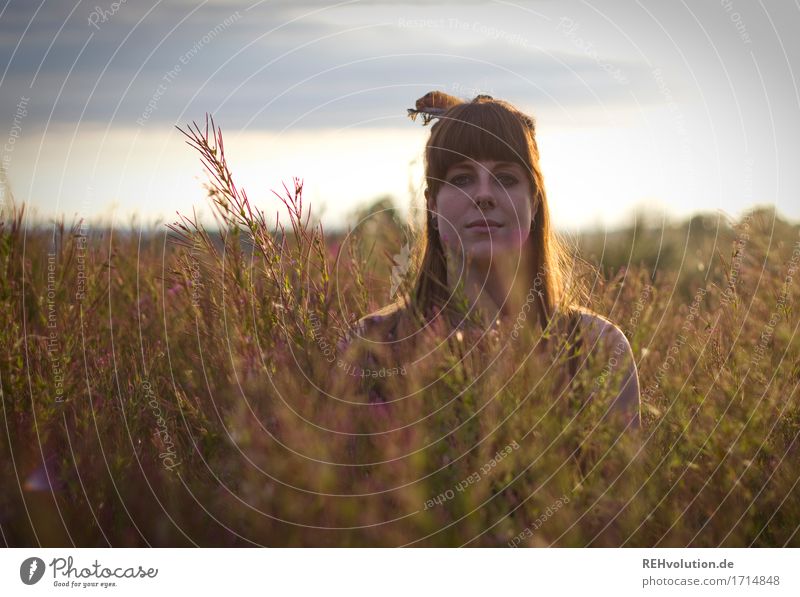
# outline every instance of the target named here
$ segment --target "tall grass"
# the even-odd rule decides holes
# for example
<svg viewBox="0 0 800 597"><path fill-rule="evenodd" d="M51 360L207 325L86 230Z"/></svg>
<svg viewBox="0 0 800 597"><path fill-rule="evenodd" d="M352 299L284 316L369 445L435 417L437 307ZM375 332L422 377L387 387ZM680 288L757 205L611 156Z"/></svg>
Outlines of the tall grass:
<svg viewBox="0 0 800 597"><path fill-rule="evenodd" d="M210 545L423 546L800 546L800 496L798 462L800 351L797 332L799 233L793 225L777 229L775 214L757 210L732 227L685 225L652 258L656 232L641 230L615 258L595 236L578 239L583 254L605 272L591 281L591 307L619 322L631 342L641 376L643 428L638 432L621 429L605 416L612 383L605 383L609 355L597 352L569 387L558 380L567 352L540 349L535 337L448 335L447 329L428 329L414 353L397 353L351 335L355 319L386 304L392 264L379 257L400 252L386 240L403 236L385 227L348 238L327 238L320 225L311 225L298 179L275 195L290 224L286 228L255 207L233 180L219 129L210 121L183 131L210 173L209 196L218 225L209 230L193 217L182 217L168 228L131 233L59 223L50 228L27 225L24 209L5 212L0 233L0 381L4 432L0 447L0 528L5 545L154 546Z"/></svg>

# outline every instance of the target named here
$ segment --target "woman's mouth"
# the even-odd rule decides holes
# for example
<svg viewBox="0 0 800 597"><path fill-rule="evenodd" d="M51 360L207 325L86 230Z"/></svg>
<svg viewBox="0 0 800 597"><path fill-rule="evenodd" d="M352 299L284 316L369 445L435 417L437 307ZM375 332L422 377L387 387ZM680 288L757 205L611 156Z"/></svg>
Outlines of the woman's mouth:
<svg viewBox="0 0 800 597"><path fill-rule="evenodd" d="M464 227L468 229L478 230L482 230L486 231L496 229L502 227L502 224L493 219L487 218L482 218L471 221Z"/></svg>

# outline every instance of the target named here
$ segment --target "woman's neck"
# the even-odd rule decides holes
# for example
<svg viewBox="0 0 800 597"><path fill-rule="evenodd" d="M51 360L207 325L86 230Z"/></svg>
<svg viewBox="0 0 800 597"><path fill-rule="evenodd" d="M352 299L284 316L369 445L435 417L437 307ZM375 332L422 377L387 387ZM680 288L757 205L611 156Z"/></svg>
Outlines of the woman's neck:
<svg viewBox="0 0 800 597"><path fill-rule="evenodd" d="M497 256L490 262L479 262L463 263L460 257L448 260L447 282L450 293L453 297L461 281L463 284L463 290L468 309L478 311L482 316L482 323L487 329L497 321L506 322L517 318L534 283L529 244L525 244L520 252L509 256Z"/></svg>

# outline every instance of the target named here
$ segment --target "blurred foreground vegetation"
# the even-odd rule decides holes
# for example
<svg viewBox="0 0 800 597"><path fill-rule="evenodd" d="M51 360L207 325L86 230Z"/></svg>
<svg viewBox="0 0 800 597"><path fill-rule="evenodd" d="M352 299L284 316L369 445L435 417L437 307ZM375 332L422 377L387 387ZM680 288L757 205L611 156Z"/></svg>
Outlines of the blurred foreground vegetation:
<svg viewBox="0 0 800 597"><path fill-rule="evenodd" d="M800 342L797 334L799 230L768 209L756 210L731 226L715 216L698 216L679 225L584 235L574 240L577 252L599 272L588 280L592 308L618 322L632 344L641 376L643 429L637 434L613 429L592 409L568 419L560 408L576 396L554 393L547 366L515 345L512 358L492 360L493 348L476 343L477 365L447 341L421 365L408 365L402 374L385 369L381 381L393 394L388 404L368 404L365 377L352 368L344 339L356 318L386 304L398 285L398 266L406 279L414 273L402 250L412 232L398 224L390 205L381 204L352 235L323 236L317 228L303 228L300 181L279 195L295 213L290 230L276 232L226 179L224 167L213 202L225 234L218 236L186 218L169 229L130 234L81 227L25 228L23 211L5 212L0 233L0 385L4 434L0 444L0 537L7 546L217 546L250 545L295 546L800 546L800 414L797 385L800 378Z"/></svg>

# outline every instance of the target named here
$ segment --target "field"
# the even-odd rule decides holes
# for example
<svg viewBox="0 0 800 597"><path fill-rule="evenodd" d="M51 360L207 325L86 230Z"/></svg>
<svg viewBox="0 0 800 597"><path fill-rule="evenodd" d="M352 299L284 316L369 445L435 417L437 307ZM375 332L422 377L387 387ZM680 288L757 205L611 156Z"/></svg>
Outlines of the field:
<svg viewBox="0 0 800 597"><path fill-rule="evenodd" d="M710 215L664 226L640 225L609 234L588 234L572 239L592 308L618 322L631 342L641 377L643 428L637 433L619 432L590 407L568 417L562 407L581 397L555 391L547 363L528 358L521 344L507 348L514 357L495 359L497 349L478 342L469 356L453 341L419 365L363 371L344 342L355 319L386 304L414 273L415 261L402 250L412 233L383 201L362 213L368 218L351 235L325 234L307 219L300 181L293 181L275 195L292 213L291 227L275 229L275 206L257 211L234 184L217 136L195 136L214 178L209 195L220 227L209 231L188 216L168 227L124 230L89 227L80 222L28 226L23 207L5 208L0 236L0 382L3 436L0 442L0 536L6 546L662 546L800 546L800 400L800 340L798 334L800 229L763 207L732 223ZM397 399L378 405L366 403L372 383L380 383ZM599 372L587 367L582 381L593 384Z"/></svg>

